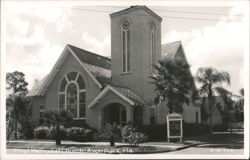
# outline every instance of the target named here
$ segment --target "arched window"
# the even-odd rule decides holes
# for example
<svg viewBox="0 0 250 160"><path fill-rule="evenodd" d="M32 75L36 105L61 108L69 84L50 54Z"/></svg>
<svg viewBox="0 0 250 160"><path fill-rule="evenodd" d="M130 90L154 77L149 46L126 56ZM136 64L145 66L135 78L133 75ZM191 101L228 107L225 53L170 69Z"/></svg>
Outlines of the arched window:
<svg viewBox="0 0 250 160"><path fill-rule="evenodd" d="M73 118L82 118L84 119L86 114L85 112L86 104L85 106L86 98L86 90L85 83L81 75L77 72L70 72L64 76L60 84L59 89L59 109L67 109L70 113Z"/></svg>
<svg viewBox="0 0 250 160"><path fill-rule="evenodd" d="M150 53L151 57L150 56L151 62L150 60L151 66L150 71L153 72L153 68L152 64L156 63L155 62L155 25L152 21L150 24L150 47L151 45L150 49L151 49Z"/></svg>
<svg viewBox="0 0 250 160"><path fill-rule="evenodd" d="M150 124L155 124L156 123L156 119L155 106L151 106L150 109Z"/></svg>
<svg viewBox="0 0 250 160"><path fill-rule="evenodd" d="M129 28L130 26L128 21L126 19L122 24L121 29L122 27L122 71L126 73L126 72L130 72L130 32Z"/></svg>

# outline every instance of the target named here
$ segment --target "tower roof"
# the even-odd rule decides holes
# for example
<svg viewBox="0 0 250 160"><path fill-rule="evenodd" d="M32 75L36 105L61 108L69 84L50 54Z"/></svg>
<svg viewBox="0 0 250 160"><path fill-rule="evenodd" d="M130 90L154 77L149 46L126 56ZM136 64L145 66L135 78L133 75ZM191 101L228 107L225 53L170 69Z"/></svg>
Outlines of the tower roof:
<svg viewBox="0 0 250 160"><path fill-rule="evenodd" d="M132 12L136 10L140 10L139 9L143 10L154 17L155 18L161 22L162 20L162 18L147 7L144 5L135 5L137 6L132 6L123 10L110 14L111 19L112 18L117 16L121 16L119 15L124 14Z"/></svg>

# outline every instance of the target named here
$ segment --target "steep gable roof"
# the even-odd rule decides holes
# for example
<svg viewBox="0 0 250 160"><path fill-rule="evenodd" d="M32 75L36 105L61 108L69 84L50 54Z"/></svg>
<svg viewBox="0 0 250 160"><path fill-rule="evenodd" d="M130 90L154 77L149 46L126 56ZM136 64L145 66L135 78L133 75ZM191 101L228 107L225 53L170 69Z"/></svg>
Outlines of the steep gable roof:
<svg viewBox="0 0 250 160"><path fill-rule="evenodd" d="M94 107L95 104L99 103L99 99L100 100L110 91L114 93L122 99L132 105L143 104L144 102L144 100L139 96L131 90L128 88L121 87L119 86L107 85L99 94L88 106L88 108L90 108Z"/></svg>
<svg viewBox="0 0 250 160"><path fill-rule="evenodd" d="M68 44L68 45L80 60L84 63L85 63L96 66L107 69L109 69L110 71L111 67L111 59L107 57L102 56L88 51Z"/></svg>
<svg viewBox="0 0 250 160"><path fill-rule="evenodd" d="M161 22L162 20L163 19L147 7L144 5L135 5L137 6L132 6L123 10L110 14L111 19L112 18L116 16L120 16L118 15L129 13L139 9L143 10L154 17L155 18Z"/></svg>
<svg viewBox="0 0 250 160"><path fill-rule="evenodd" d="M175 56L178 50L181 45L181 41L177 41L173 42L164 44L160 47L163 47L161 48L162 54L162 59L166 59L164 58L170 59L172 60Z"/></svg>
<svg viewBox="0 0 250 160"><path fill-rule="evenodd" d="M127 97L131 100L136 104L141 104L145 103L143 99L138 95L130 89L125 87L117 86L112 85L112 87L122 94Z"/></svg>
<svg viewBox="0 0 250 160"><path fill-rule="evenodd" d="M178 50L180 47L182 51L182 55L184 59L185 63L189 64L186 57L184 49L182 45L181 41L174 41L176 42L167 43L162 45L161 48L161 59L165 59L174 60L176 56L177 52L178 54ZM193 85L195 91L197 89L194 78L193 79ZM192 76L191 70L189 70L189 71Z"/></svg>
<svg viewBox="0 0 250 160"><path fill-rule="evenodd" d="M30 96L40 96L44 95L49 85L58 71L64 60L65 60L66 54L72 54L80 64L87 73L100 88L109 83L111 78L111 72L110 67L111 69L111 62L110 64L111 59L103 56L98 55L93 53L79 48L68 44L64 49L63 53L61 55L54 66L50 73L46 76L31 89L27 95Z"/></svg>
<svg viewBox="0 0 250 160"><path fill-rule="evenodd" d="M70 48L84 65L87 69L87 70L91 72L98 81L99 82L104 86L111 83L111 60L110 58L99 55L85 50L71 45L68 45Z"/></svg>
<svg viewBox="0 0 250 160"><path fill-rule="evenodd" d="M48 80L48 75L46 75L43 79L37 82L28 93L26 96L30 97L33 96L41 96L42 94L42 93L44 86Z"/></svg>

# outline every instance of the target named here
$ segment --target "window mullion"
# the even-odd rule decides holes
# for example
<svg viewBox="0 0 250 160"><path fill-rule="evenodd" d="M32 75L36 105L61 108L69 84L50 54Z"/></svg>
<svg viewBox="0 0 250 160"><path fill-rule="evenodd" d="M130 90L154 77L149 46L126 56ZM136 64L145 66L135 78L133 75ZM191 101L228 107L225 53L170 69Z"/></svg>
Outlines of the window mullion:
<svg viewBox="0 0 250 160"><path fill-rule="evenodd" d="M78 87L77 88L77 118L81 117L80 116L79 111L80 100L79 95L80 93Z"/></svg>
<svg viewBox="0 0 250 160"><path fill-rule="evenodd" d="M64 76L68 84L69 81L68 77L66 75Z"/></svg>
<svg viewBox="0 0 250 160"><path fill-rule="evenodd" d="M64 101L65 105L64 106L65 110L67 110L67 95L66 86L65 88Z"/></svg>
<svg viewBox="0 0 250 160"><path fill-rule="evenodd" d="M76 78L75 79L75 80L77 84L77 80L79 76L79 72L78 71Z"/></svg>

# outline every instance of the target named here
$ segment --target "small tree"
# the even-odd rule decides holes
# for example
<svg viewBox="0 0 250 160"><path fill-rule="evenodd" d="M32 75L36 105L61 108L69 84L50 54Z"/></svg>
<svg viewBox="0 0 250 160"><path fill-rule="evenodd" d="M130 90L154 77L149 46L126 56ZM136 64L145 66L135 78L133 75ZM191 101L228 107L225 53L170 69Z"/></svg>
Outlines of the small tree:
<svg viewBox="0 0 250 160"><path fill-rule="evenodd" d="M10 89L12 89L14 94L15 93L22 91L26 92L27 91L27 87L28 83L25 80L25 74L23 72L15 71L14 72L8 73L6 75L6 79L7 87L5 88Z"/></svg>
<svg viewBox="0 0 250 160"><path fill-rule="evenodd" d="M184 103L189 104L189 97L192 86L193 79L190 71L190 67L188 64L181 61L177 61L165 59L166 60L161 60L159 61L159 65L153 65L156 71L156 73L149 77L154 81L152 82L155 86L156 96L154 100L155 104L157 104L161 101L167 100L167 106L170 111L170 113L174 112L181 113L182 111L182 106Z"/></svg>
<svg viewBox="0 0 250 160"><path fill-rule="evenodd" d="M18 126L18 122L20 122L20 118L23 114L24 116L26 111L27 100L25 98L25 93L23 92L17 92L17 93L9 95L9 96L6 100L6 106L8 111L9 109L9 113L7 112L9 118L11 118L14 124L15 138L16 140L17 138Z"/></svg>
<svg viewBox="0 0 250 160"><path fill-rule="evenodd" d="M109 139L110 145L111 146L115 146L115 138L120 137L120 129L121 127L114 122L113 125L112 125L108 123L106 124L104 129L100 135L100 139L101 138Z"/></svg>
<svg viewBox="0 0 250 160"><path fill-rule="evenodd" d="M55 135L56 145L61 145L61 140L60 129L60 125L63 125L64 123L72 120L72 118L69 113L68 111L64 110L48 110L44 112L45 122L46 124L51 125L56 128L55 132L57 133Z"/></svg>
<svg viewBox="0 0 250 160"><path fill-rule="evenodd" d="M8 113L9 112L5 113L10 115L6 115L9 119L10 117L7 127L11 127L12 127L12 123L15 134L15 139L17 139L18 126L18 122L21 122L20 119L25 113L26 112L27 100L25 96L25 95L27 92L27 87L28 83L25 80L25 75L23 72L15 71L14 72L8 73L6 73L6 89L12 90L13 92L6 100L6 104L7 110L11 111ZM11 131L12 129L8 128L7 129L7 131ZM7 134L7 139L8 139L10 135L8 135ZM11 134L13 132L9 133Z"/></svg>

